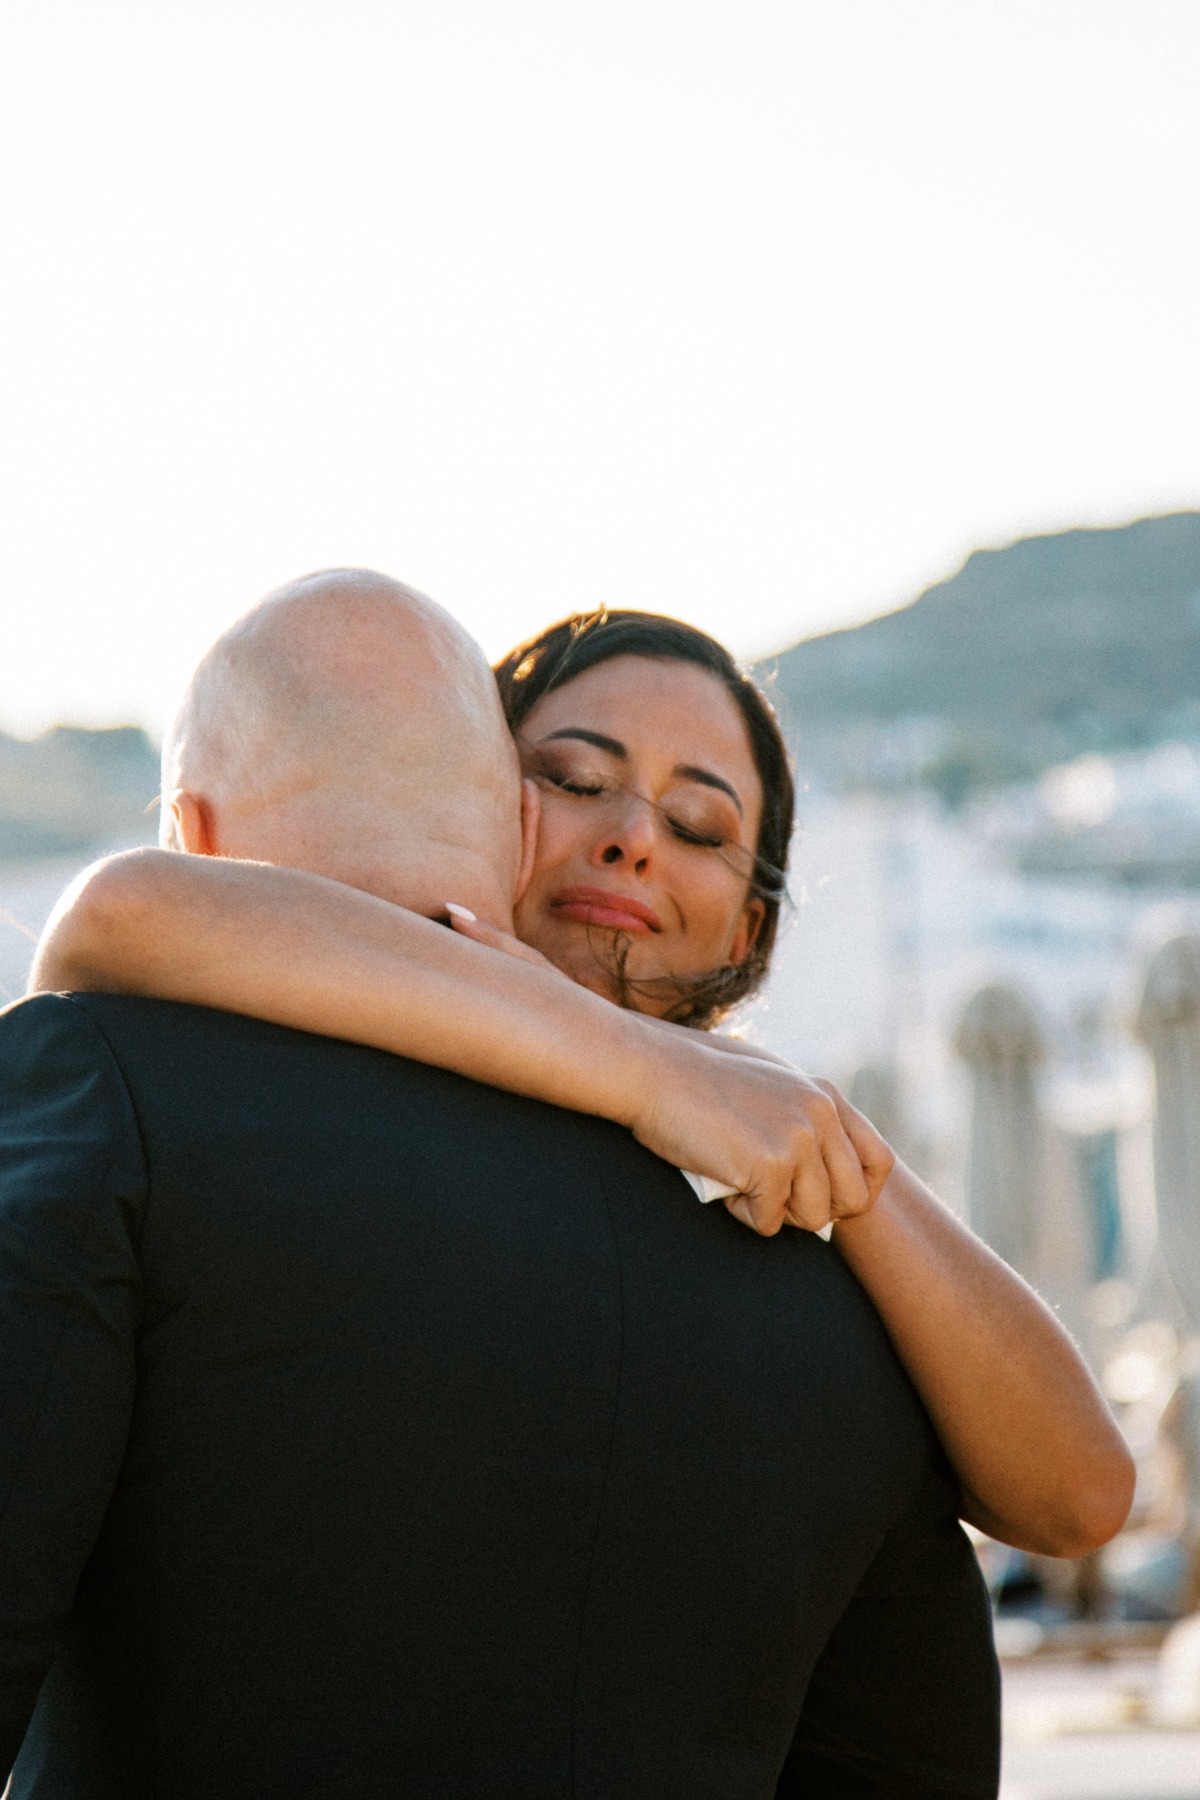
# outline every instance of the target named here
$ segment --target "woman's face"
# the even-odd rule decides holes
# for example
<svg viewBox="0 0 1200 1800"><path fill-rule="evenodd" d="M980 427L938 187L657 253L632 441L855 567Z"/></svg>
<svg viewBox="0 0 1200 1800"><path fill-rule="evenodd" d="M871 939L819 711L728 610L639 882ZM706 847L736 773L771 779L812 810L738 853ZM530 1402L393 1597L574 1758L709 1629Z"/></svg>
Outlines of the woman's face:
<svg viewBox="0 0 1200 1800"><path fill-rule="evenodd" d="M762 922L763 904L748 893L762 809L762 791L743 717L718 678L692 664L626 654L591 668L538 701L516 735L524 769L540 788L542 812L535 871L515 914L518 934L581 984L615 998L620 987L613 973L618 942L627 951L624 966L634 1004L641 1010L665 1014L679 997L676 992L638 993L636 983L700 975L744 959Z"/></svg>

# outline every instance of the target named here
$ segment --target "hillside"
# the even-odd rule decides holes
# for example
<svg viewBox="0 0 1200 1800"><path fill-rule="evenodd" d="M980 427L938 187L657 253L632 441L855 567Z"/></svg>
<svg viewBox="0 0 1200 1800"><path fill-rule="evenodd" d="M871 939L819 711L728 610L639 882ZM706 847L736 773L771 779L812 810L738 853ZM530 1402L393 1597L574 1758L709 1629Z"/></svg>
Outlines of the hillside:
<svg viewBox="0 0 1200 1800"><path fill-rule="evenodd" d="M1135 748L1176 736L1200 738L1200 511L1146 519L1122 528L1080 530L1021 540L1004 549L975 552L956 575L928 590L909 606L858 627L802 642L773 660L775 695L806 767L841 784L915 777L936 785L951 802L977 786L1028 775L1087 751Z"/></svg>
<svg viewBox="0 0 1200 1800"><path fill-rule="evenodd" d="M0 860L10 861L87 852L97 848L152 841L157 825L155 804L159 783L158 759L145 732L132 727L96 731L59 725L31 742L0 735Z"/></svg>

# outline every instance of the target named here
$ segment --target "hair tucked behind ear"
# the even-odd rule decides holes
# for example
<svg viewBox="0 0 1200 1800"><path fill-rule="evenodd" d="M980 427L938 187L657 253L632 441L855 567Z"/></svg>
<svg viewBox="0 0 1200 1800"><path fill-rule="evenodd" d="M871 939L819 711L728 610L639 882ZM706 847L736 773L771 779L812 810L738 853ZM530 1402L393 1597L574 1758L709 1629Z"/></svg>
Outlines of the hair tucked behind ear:
<svg viewBox="0 0 1200 1800"><path fill-rule="evenodd" d="M679 997L667 1016L680 1023L707 1028L756 991L766 975L777 935L780 907L786 897L786 870L794 817L795 789L788 754L775 713L757 686L718 641L679 621L646 612L604 610L570 616L512 650L494 669L509 727L516 733L536 704L547 694L606 661L629 655L694 664L717 678L736 704L744 720L763 793L763 809L749 892L761 901L765 912L755 943L744 961L694 978L670 978L670 989ZM623 958L618 954L617 976L624 996L640 990L661 992L662 982L635 982L624 974Z"/></svg>

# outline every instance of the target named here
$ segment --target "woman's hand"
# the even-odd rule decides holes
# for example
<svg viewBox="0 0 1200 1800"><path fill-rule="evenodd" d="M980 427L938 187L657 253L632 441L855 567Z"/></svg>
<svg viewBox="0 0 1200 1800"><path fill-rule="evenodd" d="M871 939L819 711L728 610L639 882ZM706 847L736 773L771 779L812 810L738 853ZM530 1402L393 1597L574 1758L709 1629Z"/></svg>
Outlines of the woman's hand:
<svg viewBox="0 0 1200 1800"><path fill-rule="evenodd" d="M794 1076L803 1084L806 1091L814 1088L826 1096L836 1109L841 1127L859 1159L867 1191L867 1206L850 1207L849 1196L835 1196L842 1203L836 1206L833 1217L852 1217L874 1205L896 1164L895 1153L869 1120L843 1096L833 1083L818 1077L806 1077L773 1053L740 1039L712 1033L704 1041L726 1054L770 1063ZM806 1221L789 1214L785 1222L805 1227Z"/></svg>
<svg viewBox="0 0 1200 1800"><path fill-rule="evenodd" d="M888 1145L830 1083L814 1081L769 1054L736 1042L637 1017L637 1026L652 1033L650 1062L638 1081L628 1122L638 1140L668 1161L710 1177L737 1191L724 1202L733 1215L762 1235L772 1236L786 1223L816 1232L835 1220L857 1216L872 1207L896 1161Z"/></svg>
<svg viewBox="0 0 1200 1800"><path fill-rule="evenodd" d="M446 908L453 929L461 935L500 951L515 959L552 972L561 976L561 972L540 952L512 934L479 919L473 911L454 902L446 902Z"/></svg>

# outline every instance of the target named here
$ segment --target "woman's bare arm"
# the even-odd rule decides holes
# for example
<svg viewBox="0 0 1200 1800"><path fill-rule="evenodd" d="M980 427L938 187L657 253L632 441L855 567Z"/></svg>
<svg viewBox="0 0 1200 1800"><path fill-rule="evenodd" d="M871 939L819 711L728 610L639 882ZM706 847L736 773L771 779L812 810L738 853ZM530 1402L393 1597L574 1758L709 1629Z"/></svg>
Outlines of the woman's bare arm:
<svg viewBox="0 0 1200 1800"><path fill-rule="evenodd" d="M703 1033L654 1030L655 1022L577 986L548 965L534 965L396 906L323 877L261 863L147 850L115 856L89 869L63 898L43 934L30 983L34 991L68 989L119 992L212 1006L406 1055L510 1091L621 1122L655 1153L737 1191L727 1204L745 1223L768 1234L780 1229L785 1213L815 1228L871 1202L861 1163L828 1096L817 1084L783 1065L747 1060L736 1070Z"/></svg>
<svg viewBox="0 0 1200 1800"><path fill-rule="evenodd" d="M742 1190L730 1208L760 1231L778 1230L786 1211L823 1225L834 1199L853 1190L836 1179L837 1156L853 1145L862 1200L841 1205L834 1241L872 1298L964 1484L964 1515L1003 1541L1052 1554L1079 1555L1111 1537L1128 1511L1130 1462L1114 1423L1074 1347L1043 1303L892 1157L875 1132L837 1095L762 1054L621 1010L564 978L336 882L268 865L143 850L108 860L83 875L52 917L35 962L33 988L120 991L220 1007L415 1057L493 1085L624 1123L661 1156Z"/></svg>
<svg viewBox="0 0 1200 1800"><path fill-rule="evenodd" d="M1017 1274L963 1225L909 1169L898 1162L873 1209L835 1224L832 1241L871 1297L930 1415L963 1487L963 1516L994 1537L1023 1549L1064 1557L1080 1556L1108 1541L1124 1523L1133 1498L1134 1464L1113 1417L1075 1346L1051 1311Z"/></svg>

